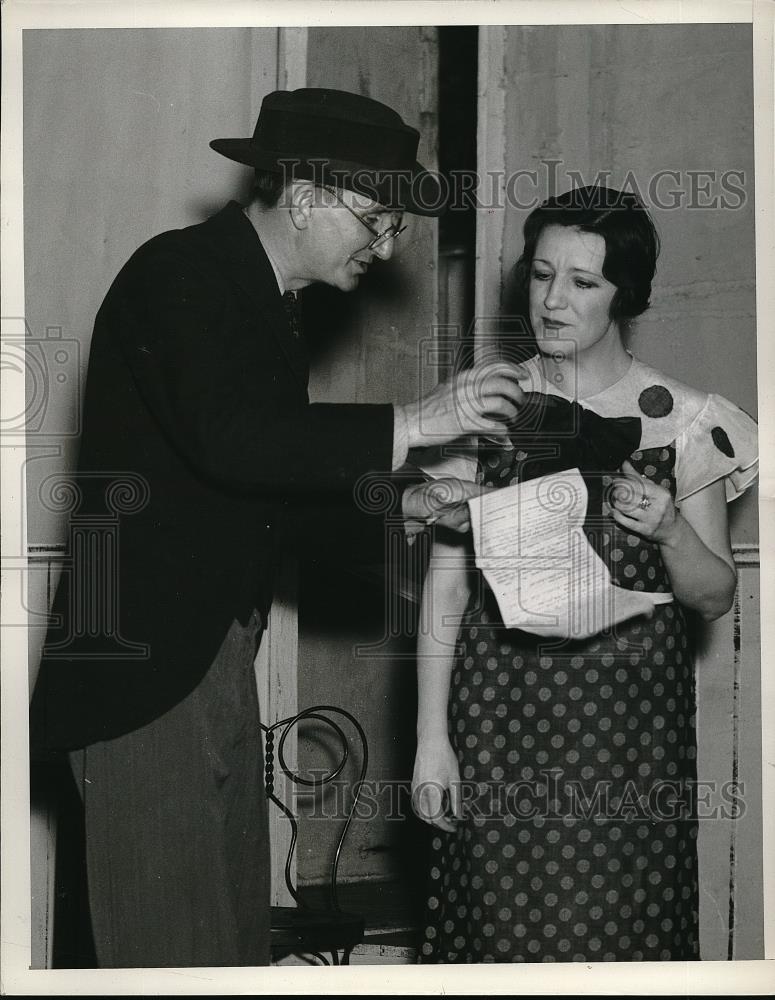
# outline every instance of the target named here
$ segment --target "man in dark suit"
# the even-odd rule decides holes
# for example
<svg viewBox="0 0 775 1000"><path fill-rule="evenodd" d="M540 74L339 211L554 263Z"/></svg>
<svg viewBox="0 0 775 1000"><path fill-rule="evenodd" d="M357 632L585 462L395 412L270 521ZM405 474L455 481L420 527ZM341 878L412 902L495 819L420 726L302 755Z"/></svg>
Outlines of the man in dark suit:
<svg viewBox="0 0 775 1000"><path fill-rule="evenodd" d="M302 90L268 95L252 139L214 140L216 151L256 168L255 197L245 208L233 202L204 223L157 236L141 247L118 274L98 314L91 347L78 471L71 486L78 499L70 520L70 570L62 574L33 707L33 729L38 745L68 750L84 805L90 909L100 967L253 965L268 963L268 843L253 662L271 600L275 558L292 540L282 534L284 514L297 500L314 498L325 509L328 532L380 557L384 546L381 519L356 510L352 488L365 474L400 470L410 447L448 441L464 433L500 431L522 398L511 366L469 371L410 406L309 404L304 343L295 319L297 291L316 280L350 292L374 260L389 258L405 212L432 215L441 211L436 182L415 160L419 134L382 103L334 90ZM454 504L432 506L433 488L419 483L397 495L404 514L415 526L430 514L459 528L461 500L477 488L457 483ZM115 548L98 544L99 526L120 519Z"/></svg>

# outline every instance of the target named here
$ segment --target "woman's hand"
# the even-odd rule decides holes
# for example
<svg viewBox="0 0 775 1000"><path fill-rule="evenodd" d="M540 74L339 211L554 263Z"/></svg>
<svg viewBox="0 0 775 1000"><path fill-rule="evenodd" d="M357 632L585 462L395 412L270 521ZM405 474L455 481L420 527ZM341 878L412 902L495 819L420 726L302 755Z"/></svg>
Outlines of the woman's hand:
<svg viewBox="0 0 775 1000"><path fill-rule="evenodd" d="M671 496L667 490L640 476L628 461L621 466L625 476L616 479L614 492L620 493L612 502L612 518L624 528L659 544L661 557L669 576L674 596L681 604L698 612L705 621L713 621L728 611L734 598L737 576L729 538L724 480L720 479L682 500L680 513L676 509Z"/></svg>
<svg viewBox="0 0 775 1000"><path fill-rule="evenodd" d="M455 832L457 822L463 818L459 767L456 754L446 737L418 740L412 784L412 804L415 814L422 820L447 832Z"/></svg>
<svg viewBox="0 0 775 1000"><path fill-rule="evenodd" d="M628 460L621 465L624 475L615 479L611 502L613 519L625 529L659 544L670 544L676 534L679 515L669 491L638 473Z"/></svg>

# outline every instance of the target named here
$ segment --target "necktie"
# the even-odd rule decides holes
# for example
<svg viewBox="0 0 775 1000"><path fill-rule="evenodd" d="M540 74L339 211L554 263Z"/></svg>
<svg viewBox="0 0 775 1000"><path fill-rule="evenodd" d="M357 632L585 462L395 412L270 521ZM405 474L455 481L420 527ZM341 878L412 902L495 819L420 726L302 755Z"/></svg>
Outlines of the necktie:
<svg viewBox="0 0 775 1000"><path fill-rule="evenodd" d="M289 328L295 339L300 339L302 332L301 305L301 300L297 293L289 291L283 294L283 303L289 322Z"/></svg>

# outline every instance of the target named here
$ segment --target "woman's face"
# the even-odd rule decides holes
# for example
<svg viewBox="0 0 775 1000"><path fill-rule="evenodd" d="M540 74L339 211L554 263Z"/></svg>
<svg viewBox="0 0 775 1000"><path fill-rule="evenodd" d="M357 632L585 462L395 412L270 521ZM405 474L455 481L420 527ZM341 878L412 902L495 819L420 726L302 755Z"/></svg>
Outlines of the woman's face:
<svg viewBox="0 0 775 1000"><path fill-rule="evenodd" d="M618 324L610 318L609 311L617 287L603 277L602 270L605 257L605 239L600 235L558 225L548 225L540 232L531 266L529 290L530 318L540 351L548 353L556 349L558 339L563 341L563 351L570 347L576 355L587 351L603 341L618 336Z"/></svg>

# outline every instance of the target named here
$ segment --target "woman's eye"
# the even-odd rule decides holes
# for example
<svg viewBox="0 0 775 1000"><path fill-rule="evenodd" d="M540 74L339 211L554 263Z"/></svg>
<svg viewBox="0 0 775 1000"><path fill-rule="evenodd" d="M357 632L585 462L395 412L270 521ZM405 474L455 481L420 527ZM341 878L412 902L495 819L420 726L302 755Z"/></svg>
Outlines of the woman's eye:
<svg viewBox="0 0 775 1000"><path fill-rule="evenodd" d="M534 270L531 275L534 280L543 281L549 280L551 278L551 274L548 272L538 271Z"/></svg>
<svg viewBox="0 0 775 1000"><path fill-rule="evenodd" d="M576 279L575 283L578 288L587 289L597 287L594 283L585 281L581 279Z"/></svg>

